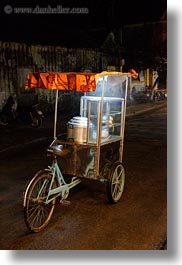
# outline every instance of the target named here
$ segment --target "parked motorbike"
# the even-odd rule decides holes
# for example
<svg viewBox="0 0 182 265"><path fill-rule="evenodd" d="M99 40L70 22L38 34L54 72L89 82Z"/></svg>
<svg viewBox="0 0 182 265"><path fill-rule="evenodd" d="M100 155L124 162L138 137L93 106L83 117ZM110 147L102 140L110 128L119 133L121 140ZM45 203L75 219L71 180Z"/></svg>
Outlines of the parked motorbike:
<svg viewBox="0 0 182 265"><path fill-rule="evenodd" d="M20 120L26 123L31 125L31 127L36 128L38 128L42 123L42 119L44 116L39 104L37 104L29 106L18 106L16 110L13 109L13 106L15 103L12 97L10 96L7 100L7 101L0 114L0 124L5 126L12 122L16 120Z"/></svg>
<svg viewBox="0 0 182 265"><path fill-rule="evenodd" d="M29 124L32 126L30 127L36 128L40 127L40 126L42 123L42 119L44 116L39 104L34 104L36 105L28 106L19 107L18 106L17 111L18 118L24 122Z"/></svg>

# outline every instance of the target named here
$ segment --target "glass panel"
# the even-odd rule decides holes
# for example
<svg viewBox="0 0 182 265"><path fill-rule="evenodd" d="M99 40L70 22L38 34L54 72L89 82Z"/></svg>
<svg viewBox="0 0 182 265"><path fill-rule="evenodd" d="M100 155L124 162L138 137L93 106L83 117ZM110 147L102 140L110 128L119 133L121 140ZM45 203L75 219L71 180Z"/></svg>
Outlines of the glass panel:
<svg viewBox="0 0 182 265"><path fill-rule="evenodd" d="M105 99L106 101L105 101L103 106L102 121L102 127L101 140L104 141L109 141L113 139L114 138L120 138L121 136L121 129L122 111L122 104L123 100L119 98L117 99L113 99L109 100Z"/></svg>
<svg viewBox="0 0 182 265"><path fill-rule="evenodd" d="M102 122L101 129L100 135L102 143L104 140L104 142L112 140L117 138L119 139L122 135L121 125L122 120L124 99L120 98L110 98L105 97L103 103L103 105L101 105L101 98L99 97L93 97L85 96L81 98L81 108L80 112L81 116L88 117L88 127L87 131L88 137L88 143L92 143L96 144L99 132L99 126L98 122L100 114L101 113L102 113L101 124ZM101 109L102 106L102 111Z"/></svg>
<svg viewBox="0 0 182 265"><path fill-rule="evenodd" d="M123 75L124 76L105 76L104 81L103 81L102 77L98 82L96 88L97 89L93 92L89 92L88 95L91 96L101 97L102 96L102 92L103 86L104 88L104 92L103 96L106 97L125 98L127 76ZM104 86L103 85L104 82Z"/></svg>
<svg viewBox="0 0 182 265"><path fill-rule="evenodd" d="M88 121L89 119L88 126L89 126L88 133L88 143L92 143L96 144L97 143L98 135L98 121L99 115L98 115L100 108L100 101L96 101L88 100Z"/></svg>

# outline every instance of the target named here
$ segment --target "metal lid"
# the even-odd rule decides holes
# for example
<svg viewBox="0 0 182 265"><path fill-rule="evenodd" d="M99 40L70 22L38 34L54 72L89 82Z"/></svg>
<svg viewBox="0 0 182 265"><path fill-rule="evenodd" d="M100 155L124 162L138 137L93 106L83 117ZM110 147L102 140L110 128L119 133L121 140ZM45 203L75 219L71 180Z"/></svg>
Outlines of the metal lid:
<svg viewBox="0 0 182 265"><path fill-rule="evenodd" d="M85 118L83 117L74 117L66 124L71 125L74 127L78 127L87 128L87 117L86 120L81 118Z"/></svg>
<svg viewBox="0 0 182 265"><path fill-rule="evenodd" d="M76 116L71 119L74 120L77 121L75 120L83 121L87 121L88 119L89 118L85 117Z"/></svg>

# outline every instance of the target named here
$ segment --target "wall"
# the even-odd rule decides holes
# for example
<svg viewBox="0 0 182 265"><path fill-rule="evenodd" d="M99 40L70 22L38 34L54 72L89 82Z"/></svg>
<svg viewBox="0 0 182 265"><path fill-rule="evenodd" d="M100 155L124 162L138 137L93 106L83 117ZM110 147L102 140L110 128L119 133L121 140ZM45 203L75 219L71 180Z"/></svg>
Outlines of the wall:
<svg viewBox="0 0 182 265"><path fill-rule="evenodd" d="M37 90L25 91L24 88L26 76L27 73L33 71L76 71L81 72L79 71L89 70L93 72L99 72L107 69L107 57L102 55L97 49L69 48L54 46L28 45L23 43L5 42L0 42L0 109L9 95L13 95L17 100L19 105L24 105L36 102L37 100L43 104L44 111L52 111L55 97L54 91ZM68 92L60 91L60 100L62 104L62 108L66 107L70 107L70 101L73 106L78 104L79 95Z"/></svg>

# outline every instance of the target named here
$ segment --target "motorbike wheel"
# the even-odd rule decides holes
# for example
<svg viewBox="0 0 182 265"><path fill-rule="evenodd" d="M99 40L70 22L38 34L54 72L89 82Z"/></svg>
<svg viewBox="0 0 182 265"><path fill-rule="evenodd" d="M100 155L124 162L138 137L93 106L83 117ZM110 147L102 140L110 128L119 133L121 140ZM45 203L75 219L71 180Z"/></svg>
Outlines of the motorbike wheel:
<svg viewBox="0 0 182 265"><path fill-rule="evenodd" d="M1 113L0 114L0 124L4 126L8 125L8 117L5 115Z"/></svg>
<svg viewBox="0 0 182 265"><path fill-rule="evenodd" d="M39 116L33 116L32 119L31 127L36 128L40 127L42 123L42 118Z"/></svg>

